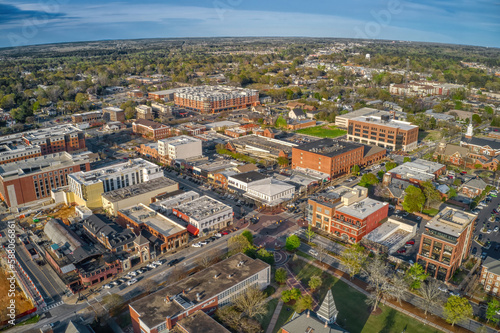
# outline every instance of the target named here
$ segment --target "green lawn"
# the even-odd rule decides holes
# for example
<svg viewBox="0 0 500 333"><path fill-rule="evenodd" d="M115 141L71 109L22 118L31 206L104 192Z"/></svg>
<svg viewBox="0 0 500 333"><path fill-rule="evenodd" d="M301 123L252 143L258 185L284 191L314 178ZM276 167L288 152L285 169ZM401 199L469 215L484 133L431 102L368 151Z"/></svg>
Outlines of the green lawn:
<svg viewBox="0 0 500 333"><path fill-rule="evenodd" d="M381 306L382 313L375 315L371 315L370 307L365 302L366 296L330 274L323 271L316 267L297 260L292 265L292 270L298 279L307 284L311 276L316 275L321 276L323 283L321 287L315 292L314 296L316 300L322 301L325 296L328 289L331 289L339 312L337 322L347 330L352 333L372 333L370 332L401 333L406 327L406 332L425 333L438 331L429 329L420 322L405 315L389 307ZM294 311L286 311L287 305L284 305L274 332L277 332L279 327L289 319Z"/></svg>
<svg viewBox="0 0 500 333"><path fill-rule="evenodd" d="M262 327L264 331L266 330L270 322L278 303L278 299L271 299L267 304L267 313L258 320Z"/></svg>
<svg viewBox="0 0 500 333"><path fill-rule="evenodd" d="M341 136L347 134L347 131L339 129L335 126L314 126L316 127L311 127L297 130L296 133L303 134L320 137L323 138L333 138Z"/></svg>
<svg viewBox="0 0 500 333"><path fill-rule="evenodd" d="M275 326L273 330L273 333L275 333L279 332L281 328L284 324L290 320L294 312L294 307L292 306L287 306L285 303L282 308Z"/></svg>
<svg viewBox="0 0 500 333"><path fill-rule="evenodd" d="M431 209L426 209L422 210L423 213L428 215L431 216L435 216L439 211L440 210L433 208L429 208Z"/></svg>

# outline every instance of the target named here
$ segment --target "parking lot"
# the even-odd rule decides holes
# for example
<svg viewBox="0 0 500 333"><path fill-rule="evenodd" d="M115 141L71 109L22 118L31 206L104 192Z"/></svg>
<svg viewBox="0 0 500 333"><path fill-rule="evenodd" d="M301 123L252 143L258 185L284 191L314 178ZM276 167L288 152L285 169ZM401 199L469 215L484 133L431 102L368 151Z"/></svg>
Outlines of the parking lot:
<svg viewBox="0 0 500 333"><path fill-rule="evenodd" d="M489 201L486 206L479 210L474 233L474 240L471 249L473 255L484 257L489 256L500 260L500 231L500 214L493 213L493 209L498 210L498 206L500 205L500 197L490 197ZM497 230L496 227L499 227Z"/></svg>

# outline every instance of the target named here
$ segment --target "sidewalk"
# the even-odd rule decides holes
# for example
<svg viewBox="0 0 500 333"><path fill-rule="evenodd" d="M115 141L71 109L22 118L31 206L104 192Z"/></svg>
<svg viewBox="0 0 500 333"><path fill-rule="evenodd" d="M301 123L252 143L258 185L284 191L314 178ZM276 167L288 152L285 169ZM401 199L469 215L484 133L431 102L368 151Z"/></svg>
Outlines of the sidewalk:
<svg viewBox="0 0 500 333"><path fill-rule="evenodd" d="M266 333L272 333L273 331L277 321L283 305L284 304L282 300L280 299L278 304L273 314L273 316L266 331Z"/></svg>

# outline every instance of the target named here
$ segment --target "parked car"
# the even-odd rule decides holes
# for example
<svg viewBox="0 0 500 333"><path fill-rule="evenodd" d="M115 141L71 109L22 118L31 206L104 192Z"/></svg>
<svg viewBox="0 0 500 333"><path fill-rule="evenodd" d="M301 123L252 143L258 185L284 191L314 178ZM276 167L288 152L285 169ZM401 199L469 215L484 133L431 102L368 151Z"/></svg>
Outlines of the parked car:
<svg viewBox="0 0 500 333"><path fill-rule="evenodd" d="M406 253L406 248L400 248L398 251L397 249L397 253L402 254Z"/></svg>
<svg viewBox="0 0 500 333"><path fill-rule="evenodd" d="M158 261L154 261L153 264L158 266L163 264L163 261L161 260L156 260Z"/></svg>
<svg viewBox="0 0 500 333"><path fill-rule="evenodd" d="M477 252L477 247L474 247L471 252L474 256Z"/></svg>
<svg viewBox="0 0 500 333"><path fill-rule="evenodd" d="M109 289L113 287L113 285L109 284L108 284L104 285L105 290L106 289Z"/></svg>
<svg viewBox="0 0 500 333"><path fill-rule="evenodd" d="M127 284L129 286L134 284L138 282L138 280L136 279L132 279L128 281Z"/></svg>
<svg viewBox="0 0 500 333"><path fill-rule="evenodd" d="M180 260L176 258L169 262L168 266L171 267L180 261Z"/></svg>
<svg viewBox="0 0 500 333"><path fill-rule="evenodd" d="M130 276L134 277L138 275L135 271L132 271L128 273Z"/></svg>
<svg viewBox="0 0 500 333"><path fill-rule="evenodd" d="M202 246L200 243L195 243L191 245L193 246L191 247L195 247L198 248Z"/></svg>
<svg viewBox="0 0 500 333"><path fill-rule="evenodd" d="M499 226L494 226L496 227L492 230L495 232L498 232L499 230Z"/></svg>
<svg viewBox="0 0 500 333"><path fill-rule="evenodd" d="M318 254L318 252L316 250L312 249L311 248L308 252L309 254L313 256L317 256Z"/></svg>
<svg viewBox="0 0 500 333"><path fill-rule="evenodd" d="M220 233L216 233L214 236L218 238L222 237L222 234Z"/></svg>
<svg viewBox="0 0 500 333"><path fill-rule="evenodd" d="M414 240L410 240L406 242L406 244L413 245L415 244L415 241Z"/></svg>

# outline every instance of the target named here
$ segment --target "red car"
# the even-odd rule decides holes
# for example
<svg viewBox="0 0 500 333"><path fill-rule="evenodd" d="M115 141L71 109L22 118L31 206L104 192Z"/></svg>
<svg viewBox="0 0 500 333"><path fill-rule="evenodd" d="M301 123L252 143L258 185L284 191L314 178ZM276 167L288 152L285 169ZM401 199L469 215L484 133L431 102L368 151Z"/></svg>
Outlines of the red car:
<svg viewBox="0 0 500 333"><path fill-rule="evenodd" d="M406 244L413 245L415 244L415 241L414 240L410 240L406 242Z"/></svg>
<svg viewBox="0 0 500 333"><path fill-rule="evenodd" d="M467 171L462 171L461 174L467 174Z"/></svg>
<svg viewBox="0 0 500 333"><path fill-rule="evenodd" d="M226 231L224 231L220 234L224 235L228 235L230 233Z"/></svg>
<svg viewBox="0 0 500 333"><path fill-rule="evenodd" d="M406 253L406 249L404 248L402 248L398 250L397 253L401 254Z"/></svg>

